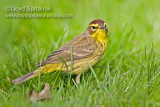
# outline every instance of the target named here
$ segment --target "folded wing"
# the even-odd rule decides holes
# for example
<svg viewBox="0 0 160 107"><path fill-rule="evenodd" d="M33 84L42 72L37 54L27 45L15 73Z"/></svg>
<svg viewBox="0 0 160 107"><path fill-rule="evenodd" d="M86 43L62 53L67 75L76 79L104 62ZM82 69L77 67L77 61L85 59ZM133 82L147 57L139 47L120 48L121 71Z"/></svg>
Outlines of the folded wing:
<svg viewBox="0 0 160 107"><path fill-rule="evenodd" d="M50 55L51 56L48 56L46 60L41 63L41 67L42 66L48 64L59 63L63 63L62 59L67 62L67 61L71 61L71 52L73 56L73 60L77 60L87 58L93 55L97 50L97 48L98 44L95 44L95 41L94 41L83 34L84 35L80 35L75 38L69 42L64 46ZM37 63L37 67L39 67L40 66L40 62L38 65ZM72 53L71 50L71 46L72 48Z"/></svg>

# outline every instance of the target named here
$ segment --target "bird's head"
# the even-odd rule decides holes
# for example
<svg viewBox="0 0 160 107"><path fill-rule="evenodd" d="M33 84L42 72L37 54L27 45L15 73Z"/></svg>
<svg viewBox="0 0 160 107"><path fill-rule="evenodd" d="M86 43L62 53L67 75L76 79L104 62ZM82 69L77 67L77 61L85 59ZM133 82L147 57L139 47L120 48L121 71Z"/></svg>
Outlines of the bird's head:
<svg viewBox="0 0 160 107"><path fill-rule="evenodd" d="M87 30L87 33L88 31L90 35L101 33L103 33L107 34L108 33L108 29L105 22L103 20L97 19L95 20L93 20L93 21L89 23Z"/></svg>

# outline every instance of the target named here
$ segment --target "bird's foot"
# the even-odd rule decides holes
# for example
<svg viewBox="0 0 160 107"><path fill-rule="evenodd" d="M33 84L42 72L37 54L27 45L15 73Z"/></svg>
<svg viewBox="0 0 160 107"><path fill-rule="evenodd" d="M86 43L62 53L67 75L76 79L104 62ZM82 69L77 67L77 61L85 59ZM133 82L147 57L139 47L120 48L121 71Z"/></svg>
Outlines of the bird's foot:
<svg viewBox="0 0 160 107"><path fill-rule="evenodd" d="M78 84L80 84L80 78L81 74L78 74L75 79L75 82Z"/></svg>

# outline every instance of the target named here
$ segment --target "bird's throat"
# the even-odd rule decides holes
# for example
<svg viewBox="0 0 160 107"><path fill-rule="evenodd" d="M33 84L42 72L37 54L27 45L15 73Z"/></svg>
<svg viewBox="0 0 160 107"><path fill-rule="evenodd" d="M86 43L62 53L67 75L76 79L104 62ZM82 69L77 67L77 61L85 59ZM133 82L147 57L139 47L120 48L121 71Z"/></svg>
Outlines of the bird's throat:
<svg viewBox="0 0 160 107"><path fill-rule="evenodd" d="M108 34L105 32L107 31L101 30L97 31L96 32L92 34L92 37L102 46L103 52L104 52L108 44Z"/></svg>

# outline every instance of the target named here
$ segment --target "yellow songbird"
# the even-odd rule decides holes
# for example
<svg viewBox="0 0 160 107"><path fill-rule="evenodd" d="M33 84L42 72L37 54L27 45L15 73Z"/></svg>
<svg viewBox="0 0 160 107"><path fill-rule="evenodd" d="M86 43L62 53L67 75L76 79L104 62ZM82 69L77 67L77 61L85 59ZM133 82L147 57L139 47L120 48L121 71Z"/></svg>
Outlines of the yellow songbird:
<svg viewBox="0 0 160 107"><path fill-rule="evenodd" d="M89 68L88 63L92 66L96 64L102 57L108 44L108 28L106 27L106 23L102 20L98 19L91 22L90 22L86 31L80 35L76 37L59 49L51 54L52 55L48 56L46 60L41 63L37 64L37 66L38 68L34 71L16 79L12 81L12 83L17 84L19 84L25 81L37 76L37 75L47 73L47 72L60 71L60 70L66 73L70 73L75 74L77 75L76 79L76 83L80 83L80 77L84 70L85 73Z"/></svg>

